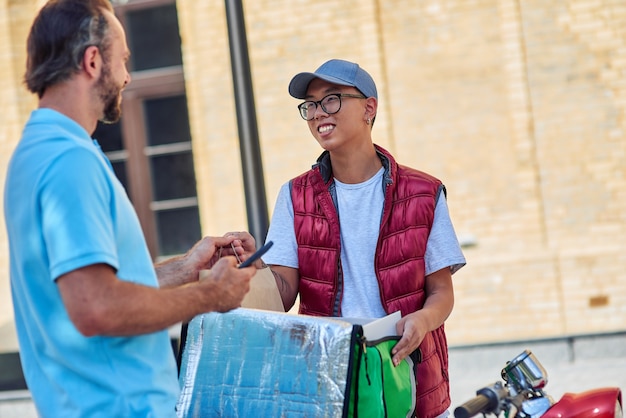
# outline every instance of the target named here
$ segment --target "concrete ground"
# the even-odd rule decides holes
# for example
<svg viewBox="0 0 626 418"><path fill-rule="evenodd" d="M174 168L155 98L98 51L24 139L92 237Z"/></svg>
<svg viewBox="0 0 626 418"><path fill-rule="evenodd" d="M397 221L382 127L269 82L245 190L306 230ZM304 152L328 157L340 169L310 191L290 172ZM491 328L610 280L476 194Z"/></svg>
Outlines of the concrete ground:
<svg viewBox="0 0 626 418"><path fill-rule="evenodd" d="M626 333L608 335L575 337L564 339L522 342L463 347L450 347L450 369L452 406L450 411L475 395L476 390L500 380L500 373L507 361L511 360L526 349L531 350L547 371L548 381L545 391L557 401L566 392L578 392L601 387L618 387L626 392ZM0 418L36 418L37 414L26 390L21 392L0 392Z"/></svg>
<svg viewBox="0 0 626 418"><path fill-rule="evenodd" d="M450 370L452 406L451 411L475 395L477 390L501 379L500 374L504 365L526 349L531 351L547 371L548 381L544 391L557 401L567 392L578 393L595 388L608 387L617 387L626 392L626 333L596 336L584 336L547 341L533 341L485 346L463 347L455 347L450 350Z"/></svg>

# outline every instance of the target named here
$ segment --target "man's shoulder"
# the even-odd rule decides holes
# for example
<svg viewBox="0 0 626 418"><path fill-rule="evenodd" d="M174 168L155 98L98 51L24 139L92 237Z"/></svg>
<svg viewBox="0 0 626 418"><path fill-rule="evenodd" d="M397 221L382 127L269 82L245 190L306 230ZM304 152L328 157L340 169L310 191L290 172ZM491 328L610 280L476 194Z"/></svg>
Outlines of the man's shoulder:
<svg viewBox="0 0 626 418"><path fill-rule="evenodd" d="M64 140L87 144L91 143L91 139L89 135L82 126L81 126L74 120L63 114L51 109L42 108L33 111L30 116L26 124L22 133L22 141L47 140Z"/></svg>

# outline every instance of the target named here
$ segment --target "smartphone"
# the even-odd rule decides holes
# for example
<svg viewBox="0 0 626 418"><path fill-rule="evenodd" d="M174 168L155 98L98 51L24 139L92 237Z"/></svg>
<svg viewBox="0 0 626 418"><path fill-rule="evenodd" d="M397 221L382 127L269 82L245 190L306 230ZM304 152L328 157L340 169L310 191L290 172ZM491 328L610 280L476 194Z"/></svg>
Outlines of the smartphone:
<svg viewBox="0 0 626 418"><path fill-rule="evenodd" d="M270 249L273 244L272 240L268 242L255 252L247 259L238 266L238 268L243 268L248 267L263 255Z"/></svg>

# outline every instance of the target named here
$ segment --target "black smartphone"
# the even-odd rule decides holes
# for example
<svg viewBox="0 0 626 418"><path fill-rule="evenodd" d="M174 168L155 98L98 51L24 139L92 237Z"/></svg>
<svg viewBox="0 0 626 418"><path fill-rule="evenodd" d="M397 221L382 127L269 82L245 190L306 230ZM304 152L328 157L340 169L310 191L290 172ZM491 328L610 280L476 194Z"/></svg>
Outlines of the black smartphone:
<svg viewBox="0 0 626 418"><path fill-rule="evenodd" d="M273 244L272 240L268 242L255 252L247 259L238 266L238 268L244 268L249 266L253 263L268 251Z"/></svg>

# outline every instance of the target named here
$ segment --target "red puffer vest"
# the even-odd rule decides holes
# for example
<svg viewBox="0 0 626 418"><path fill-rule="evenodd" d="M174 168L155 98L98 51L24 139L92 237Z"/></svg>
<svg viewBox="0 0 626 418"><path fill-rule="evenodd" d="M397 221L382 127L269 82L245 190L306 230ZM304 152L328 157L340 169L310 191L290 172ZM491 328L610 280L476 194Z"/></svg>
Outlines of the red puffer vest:
<svg viewBox="0 0 626 418"><path fill-rule="evenodd" d="M424 257L428 238L432 225L436 200L443 186L439 180L417 170L396 164L392 156L383 148L375 146L385 168L385 200L376 252L375 269L379 284L381 302L388 314L400 310L403 316L421 309L425 302L425 264ZM340 225L333 198L334 188L328 153L324 152L311 170L292 180L291 193L294 211L294 226L298 247L299 273L300 313L317 316L340 316L343 280L340 256ZM448 349L443 325L427 335L421 345L422 359L417 371L417 418L433 418L443 413L450 405L448 373Z"/></svg>

